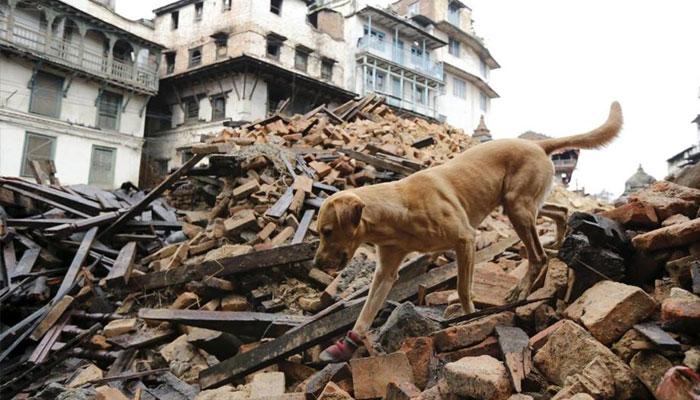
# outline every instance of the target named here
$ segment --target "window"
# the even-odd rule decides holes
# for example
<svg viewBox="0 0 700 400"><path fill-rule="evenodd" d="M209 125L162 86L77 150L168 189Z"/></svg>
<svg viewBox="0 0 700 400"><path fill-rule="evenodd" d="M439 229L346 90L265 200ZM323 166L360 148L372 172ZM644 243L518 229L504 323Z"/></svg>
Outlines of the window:
<svg viewBox="0 0 700 400"><path fill-rule="evenodd" d="M189 68L191 68L200 65L202 60L201 46L196 48L189 50Z"/></svg>
<svg viewBox="0 0 700 400"><path fill-rule="evenodd" d="M267 37L267 56L276 60L279 60L280 55L281 43L278 39L270 37Z"/></svg>
<svg viewBox="0 0 700 400"><path fill-rule="evenodd" d="M175 67L175 63L176 53L174 52L170 52L163 54L165 55L166 67L166 74L172 74L174 71Z"/></svg>
<svg viewBox="0 0 700 400"><path fill-rule="evenodd" d="M364 39L365 41L369 40L369 45L377 50L384 51L384 41L385 35L383 32L377 31L372 28L370 32L369 26L365 25L364 28ZM365 39L368 37L369 35L369 39Z"/></svg>
<svg viewBox="0 0 700 400"><path fill-rule="evenodd" d="M461 99L466 99L467 95L466 94L467 89L467 85L465 81L457 78L453 78L453 95L456 97L463 98Z"/></svg>
<svg viewBox="0 0 700 400"><path fill-rule="evenodd" d="M423 66L425 61L423 56L424 54L422 49L414 46L412 47L411 48L411 62L416 65Z"/></svg>
<svg viewBox="0 0 700 400"><path fill-rule="evenodd" d="M24 177L29 177L33 176L30 164L31 161L53 160L54 158L56 142L56 138L39 134L27 132L25 138L23 160L20 175Z"/></svg>
<svg viewBox="0 0 700 400"><path fill-rule="evenodd" d="M158 159L154 161L154 172L157 176L162 177L166 176L168 173L168 166L169 160L167 159Z"/></svg>
<svg viewBox="0 0 700 400"><path fill-rule="evenodd" d="M178 29L179 23L179 12L177 11L171 13L171 29L175 30Z"/></svg>
<svg viewBox="0 0 700 400"><path fill-rule="evenodd" d="M417 1L408 6L408 11L407 13L409 18L420 13L419 4L419 2Z"/></svg>
<svg viewBox="0 0 700 400"><path fill-rule="evenodd" d="M367 85L369 90L384 91L385 89L385 77L386 77L385 73L374 70L374 76L371 71L368 72L367 77ZM376 86L375 83L375 76L376 78Z"/></svg>
<svg viewBox="0 0 700 400"><path fill-rule="evenodd" d="M400 98L401 96L401 79L397 77L392 76L392 95L397 97Z"/></svg>
<svg viewBox="0 0 700 400"><path fill-rule="evenodd" d="M332 77L334 61L329 59L323 59L321 65L321 78L328 81L332 80Z"/></svg>
<svg viewBox="0 0 700 400"><path fill-rule="evenodd" d="M218 59L225 58L227 54L227 49L228 37L223 35L222 35L215 37L216 53L216 58Z"/></svg>
<svg viewBox="0 0 700 400"><path fill-rule="evenodd" d="M195 8L194 21L197 22L201 21L202 20L203 12L203 3L201 2L197 3L194 4Z"/></svg>
<svg viewBox="0 0 700 400"><path fill-rule="evenodd" d="M226 96L224 95L219 95L211 99L212 113L212 121L220 120L225 118Z"/></svg>
<svg viewBox="0 0 700 400"><path fill-rule="evenodd" d="M480 108L483 112L487 112L488 108L488 105L489 101L487 96L482 92L480 92Z"/></svg>
<svg viewBox="0 0 700 400"><path fill-rule="evenodd" d="M187 147L189 148L184 148L179 151L180 152L181 164L184 164L191 159L194 155L194 154L191 147Z"/></svg>
<svg viewBox="0 0 700 400"><path fill-rule="evenodd" d="M29 112L56 118L60 117L61 100L62 98L63 78L43 72L37 72L33 80Z"/></svg>
<svg viewBox="0 0 700 400"><path fill-rule="evenodd" d="M308 62L308 58L309 54L304 50L300 49L296 49L295 56L295 66L294 64L295 69L305 72L307 71Z"/></svg>
<svg viewBox="0 0 700 400"><path fill-rule="evenodd" d="M103 91L99 98L98 109L98 117L97 126L102 129L113 130L117 130L118 128L119 117L121 109L122 97L121 95L105 91Z"/></svg>
<svg viewBox="0 0 700 400"><path fill-rule="evenodd" d="M481 59L479 60L480 64L480 71L483 78L488 78L489 74L489 69L485 62Z"/></svg>
<svg viewBox="0 0 700 400"><path fill-rule="evenodd" d="M114 148L99 146L93 146L92 151L88 184L107 188L111 188L113 186L115 166L115 161L116 149Z"/></svg>
<svg viewBox="0 0 700 400"><path fill-rule="evenodd" d="M282 10L282 6L283 0L270 0L270 12L281 16Z"/></svg>
<svg viewBox="0 0 700 400"><path fill-rule="evenodd" d="M419 104L426 104L425 91L426 90L422 87L416 87L416 92L415 90L416 96L416 103Z"/></svg>
<svg viewBox="0 0 700 400"><path fill-rule="evenodd" d="M223 10L226 11L231 10L231 6L232 0L223 0L222 2Z"/></svg>
<svg viewBox="0 0 700 400"><path fill-rule="evenodd" d="M185 122L198 121L199 119L199 100L195 97L189 97L184 100L185 116Z"/></svg>
<svg viewBox="0 0 700 400"><path fill-rule="evenodd" d="M454 2L450 2L448 8L448 22L449 22L454 25L459 27L460 25L460 6L458 3Z"/></svg>
<svg viewBox="0 0 700 400"><path fill-rule="evenodd" d="M460 43L452 38L449 38L448 47L449 54L454 55L452 56L459 57L460 55Z"/></svg>

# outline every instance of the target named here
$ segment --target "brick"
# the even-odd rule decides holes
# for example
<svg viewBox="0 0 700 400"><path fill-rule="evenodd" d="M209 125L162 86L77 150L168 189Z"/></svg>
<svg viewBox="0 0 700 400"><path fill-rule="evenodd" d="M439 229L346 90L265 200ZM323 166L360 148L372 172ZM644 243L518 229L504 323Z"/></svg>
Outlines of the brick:
<svg viewBox="0 0 700 400"><path fill-rule="evenodd" d="M283 395L285 391L285 377L283 372L264 372L262 373L258 373L254 375L250 384L250 399L267 399L273 396Z"/></svg>
<svg viewBox="0 0 700 400"><path fill-rule="evenodd" d="M404 382L399 384L391 382L387 386L387 391L385 397L386 400L410 400L415 397L420 396L421 391L414 385L408 382Z"/></svg>
<svg viewBox="0 0 700 400"><path fill-rule="evenodd" d="M248 253L252 250L252 247L248 245L233 244L227 244L220 247L210 251L205 255L204 261L212 261L235 256Z"/></svg>
<svg viewBox="0 0 700 400"><path fill-rule="evenodd" d="M316 173L319 179L322 179L328 175L332 170L332 168L327 164L323 162L315 161L313 161L309 163L309 165Z"/></svg>
<svg viewBox="0 0 700 400"><path fill-rule="evenodd" d="M277 226L274 222L268 222L262 230L258 232L257 239L258 241L263 242L268 239L275 230Z"/></svg>
<svg viewBox="0 0 700 400"><path fill-rule="evenodd" d="M344 390L334 382L328 382L324 389L318 398L320 400L353 400L353 398L348 392Z"/></svg>
<svg viewBox="0 0 700 400"><path fill-rule="evenodd" d="M406 382L413 383L414 379L412 370L406 354L399 352L391 354L373 357L354 359L350 360L355 398L359 400L381 397L385 395L387 386L390 382L399 383Z"/></svg>
<svg viewBox="0 0 700 400"><path fill-rule="evenodd" d="M445 365L444 374L446 382L451 393L461 396L485 400L507 400L511 394L511 385L506 368L502 362L490 356L480 356L478 357L466 357L454 362Z"/></svg>
<svg viewBox="0 0 700 400"><path fill-rule="evenodd" d="M276 236L275 236L271 241L272 246L277 246L285 243L288 239L292 237L295 231L296 230L292 227L286 227Z"/></svg>
<svg viewBox="0 0 700 400"><path fill-rule="evenodd" d="M234 235L239 233L244 230L257 226L257 220L255 216L254 212L246 210L246 212L241 212L228 219L224 221L224 228L227 235Z"/></svg>
<svg viewBox="0 0 700 400"><path fill-rule="evenodd" d="M616 397L620 400L627 400L640 397L644 398L645 390L630 368L604 345L599 342L584 329L570 320L563 320L556 330L550 333L547 341L537 352L533 360L536 367L548 380L560 386L564 386L566 378L580 372L592 361L597 357L601 358L614 377Z"/></svg>
<svg viewBox="0 0 700 400"><path fill-rule="evenodd" d="M85 383L103 378L104 374L102 370L91 362L88 366L83 369L68 383L67 387L72 388L79 387Z"/></svg>
<svg viewBox="0 0 700 400"><path fill-rule="evenodd" d="M689 333L700 331L700 297L682 289L678 288L673 288L668 298L663 301L661 307L661 319L663 324L671 329L687 331Z"/></svg>
<svg viewBox="0 0 700 400"><path fill-rule="evenodd" d="M128 318L126 319L120 319L114 320L108 323L103 329L103 336L109 338L121 335L122 334L134 331L136 330L137 320L136 318Z"/></svg>
<svg viewBox="0 0 700 400"><path fill-rule="evenodd" d="M565 316L583 324L595 338L604 344L609 345L619 338L635 324L645 319L656 310L656 303L651 297L638 287L611 281L602 281L587 290L573 303L565 311Z"/></svg>
<svg viewBox="0 0 700 400"><path fill-rule="evenodd" d="M431 337L409 337L403 341L399 351L405 353L413 371L415 385L422 390L425 389L431 377L432 373L436 368L437 364L437 359L434 353L433 345L433 341Z"/></svg>
<svg viewBox="0 0 700 400"><path fill-rule="evenodd" d="M662 221L671 216L677 214L682 214L692 218L695 217L700 201L700 190L691 188L665 181L660 181L641 191L628 196L630 201L639 201L649 205L654 208L659 219Z"/></svg>
<svg viewBox="0 0 700 400"><path fill-rule="evenodd" d="M664 375L673 365L667 358L653 351L640 351L632 358L629 364L631 368L639 379L647 388L653 394L658 385L662 380Z"/></svg>
<svg viewBox="0 0 700 400"><path fill-rule="evenodd" d="M654 207L646 203L636 201L638 202L630 202L614 209L600 213L600 215L609 218L629 227L644 227L651 228L659 226L659 220L654 209Z"/></svg>
<svg viewBox="0 0 700 400"><path fill-rule="evenodd" d="M690 220L690 218L684 215L680 214L676 214L667 218L661 223L662 227L664 227L686 222Z"/></svg>
<svg viewBox="0 0 700 400"><path fill-rule="evenodd" d="M456 290L447 290L443 291L439 291L430 293L425 296L425 303L427 306L444 305L449 303L450 296L454 294L456 295Z"/></svg>
<svg viewBox="0 0 700 400"><path fill-rule="evenodd" d="M491 336L485 339L481 342L471 346L450 352L440 353L436 356L441 360L445 362L453 362L465 357L472 357L484 355L488 355L497 358L502 356L497 337Z"/></svg>
<svg viewBox="0 0 700 400"><path fill-rule="evenodd" d="M222 298L220 308L224 311L247 311L250 307L248 302L245 296L233 294Z"/></svg>
<svg viewBox="0 0 700 400"><path fill-rule="evenodd" d="M642 251L650 251L686 245L700 240L700 217L686 222L672 225L635 236L632 241L635 248Z"/></svg>
<svg viewBox="0 0 700 400"><path fill-rule="evenodd" d="M185 309L198 302L199 298L196 293L190 292L181 292L173 302L168 308L171 309Z"/></svg>
<svg viewBox="0 0 700 400"><path fill-rule="evenodd" d="M566 377L564 388L555 395L551 400L568 400L573 395L579 393L584 393L589 394L595 399L613 399L615 395L614 379L610 371L601 357L597 357L583 368L582 372Z"/></svg>
<svg viewBox="0 0 700 400"><path fill-rule="evenodd" d="M108 386L104 385L99 387L94 390L98 393L95 398L97 400L131 400L119 390L115 388Z"/></svg>
<svg viewBox="0 0 700 400"><path fill-rule="evenodd" d="M689 368L682 366L675 366L668 370L657 387L654 395L657 400L697 400L697 388L700 387L700 375Z"/></svg>
<svg viewBox="0 0 700 400"><path fill-rule="evenodd" d="M493 332L495 326L499 325L514 326L514 312L503 312L460 325L453 326L434 333L433 335L436 350L440 352L448 351L466 347L483 340Z"/></svg>

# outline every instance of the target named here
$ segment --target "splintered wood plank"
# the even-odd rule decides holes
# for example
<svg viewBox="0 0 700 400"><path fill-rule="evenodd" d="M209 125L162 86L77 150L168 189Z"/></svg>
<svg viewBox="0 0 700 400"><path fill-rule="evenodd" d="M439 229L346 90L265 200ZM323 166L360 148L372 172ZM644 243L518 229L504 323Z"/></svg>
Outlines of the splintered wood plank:
<svg viewBox="0 0 700 400"><path fill-rule="evenodd" d="M147 208L149 204L157 198L168 188L182 175L183 175L202 159L207 155L205 154L196 154L191 158L177 170L170 175L140 200L132 206L115 221L103 231L101 232L100 237L105 237L110 235L118 228L127 221L132 219L134 216L139 214Z"/></svg>
<svg viewBox="0 0 700 400"><path fill-rule="evenodd" d="M499 346L504 357L504 361L514 388L518 393L522 392L522 382L532 369L531 351L529 345L529 336L521 329L516 327L500 326L496 326L496 330Z"/></svg>
<svg viewBox="0 0 700 400"><path fill-rule="evenodd" d="M120 335L106 340L110 343L113 344L122 349L136 349L148 347L173 339L180 334L175 329L159 329L148 328L144 329L139 329L137 332Z"/></svg>
<svg viewBox="0 0 700 400"><path fill-rule="evenodd" d="M306 210L294 235L291 243L295 244L303 242L304 238L305 237L313 218L314 214L315 214L315 210Z"/></svg>
<svg viewBox="0 0 700 400"><path fill-rule="evenodd" d="M136 242L132 241L123 246L119 253L111 270L105 279L108 286L113 286L118 284L123 280L124 284L128 284L129 279L136 255Z"/></svg>
<svg viewBox="0 0 700 400"><path fill-rule="evenodd" d="M280 197L274 205L265 212L265 215L270 217L277 218L281 218L285 213L291 204L294 196L294 191L292 187L288 187L284 194Z"/></svg>
<svg viewBox="0 0 700 400"><path fill-rule="evenodd" d="M266 250L262 250L244 254L226 257L192 266L184 265L165 271L160 271L132 277L128 286L135 289L156 289L202 279L211 276L224 277L233 274L310 260L314 257L318 242L307 242L297 244L280 246Z"/></svg>
<svg viewBox="0 0 700 400"><path fill-rule="evenodd" d="M284 330L301 325L309 321L309 317L293 315L240 311L216 311L194 310L157 309L141 308L138 314L139 318L148 320L163 321L182 324L241 335L259 336L273 324L279 330Z"/></svg>
<svg viewBox="0 0 700 400"><path fill-rule="evenodd" d="M59 299L52 307L36 328L34 330L31 335L32 340L38 340L42 338L47 331L52 328L74 301L74 297L66 295Z"/></svg>
<svg viewBox="0 0 700 400"><path fill-rule="evenodd" d="M220 386L274 363L278 360L307 349L343 332L354 324L361 310L362 304L358 303L306 325L294 331L291 331L272 341L262 343L254 349L237 355L200 372L199 377L199 383L204 390Z"/></svg>
<svg viewBox="0 0 700 400"><path fill-rule="evenodd" d="M55 298L59 299L68 292L77 277L80 268L84 265L92 246L95 241L97 234L98 227L92 227L85 234L72 261L56 294Z"/></svg>
<svg viewBox="0 0 700 400"><path fill-rule="evenodd" d="M632 327L655 344L658 348L666 350L679 350L682 345L654 322L645 322L647 323L636 324Z"/></svg>
<svg viewBox="0 0 700 400"><path fill-rule="evenodd" d="M14 271L8 271L10 274L10 278L27 274L31 272L38 259L41 252L41 248L30 248L25 251L19 261Z"/></svg>
<svg viewBox="0 0 700 400"><path fill-rule="evenodd" d="M376 157L372 156L350 149L340 149L339 152L357 160L371 165L377 168L393 172L404 175L410 175L415 172L415 170L406 166Z"/></svg>

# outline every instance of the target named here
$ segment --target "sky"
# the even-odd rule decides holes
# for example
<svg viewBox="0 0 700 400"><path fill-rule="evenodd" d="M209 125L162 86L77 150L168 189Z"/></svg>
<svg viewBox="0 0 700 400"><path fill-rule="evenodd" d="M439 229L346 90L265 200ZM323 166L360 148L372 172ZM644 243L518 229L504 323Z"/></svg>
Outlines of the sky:
<svg viewBox="0 0 700 400"><path fill-rule="evenodd" d="M557 137L589 131L605 121L612 100L621 101L625 123L621 136L604 150L583 150L569 188L584 188L589 194L607 190L617 197L624 189L624 183L641 163L646 172L661 180L667 173L666 159L698 142L697 127L691 123L700 110L700 1L672 0L664 2L645 0L462 0L471 8L477 34L482 37L501 68L491 72L491 84L501 97L492 101L491 114L486 122L494 138L514 137L529 130ZM167 0L117 0L117 11L130 18L150 18L152 9L171 2Z"/></svg>

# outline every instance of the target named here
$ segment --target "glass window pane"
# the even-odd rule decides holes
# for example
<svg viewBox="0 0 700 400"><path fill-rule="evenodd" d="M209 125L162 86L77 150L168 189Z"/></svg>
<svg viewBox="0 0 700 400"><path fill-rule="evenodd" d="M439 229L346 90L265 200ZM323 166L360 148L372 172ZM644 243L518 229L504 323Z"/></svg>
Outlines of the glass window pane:
<svg viewBox="0 0 700 400"><path fill-rule="evenodd" d="M38 72L33 81L30 108L30 112L47 116L58 118L60 115L60 108L62 95L63 79L53 75L41 72Z"/></svg>
<svg viewBox="0 0 700 400"><path fill-rule="evenodd" d="M115 158L115 149L106 147L94 146L92 152L89 179L89 184L99 185L100 186L111 187L113 184L114 166Z"/></svg>

